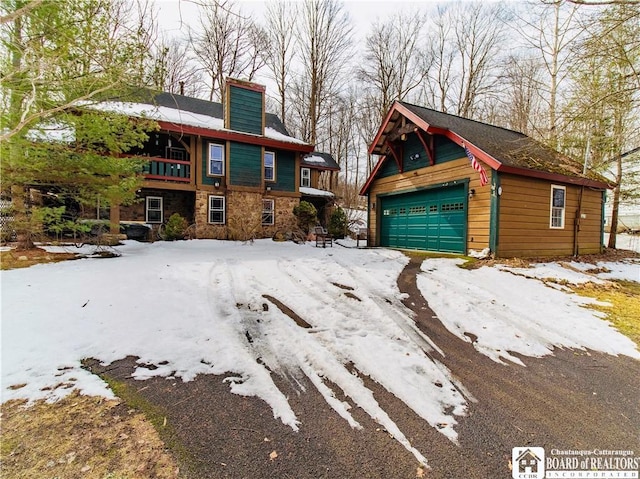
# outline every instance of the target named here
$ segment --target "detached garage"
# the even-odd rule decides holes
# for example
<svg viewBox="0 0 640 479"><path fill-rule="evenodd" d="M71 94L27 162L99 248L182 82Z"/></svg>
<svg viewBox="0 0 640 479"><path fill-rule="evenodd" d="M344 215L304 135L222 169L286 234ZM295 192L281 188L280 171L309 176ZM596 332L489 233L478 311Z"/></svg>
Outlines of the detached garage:
<svg viewBox="0 0 640 479"><path fill-rule="evenodd" d="M369 245L465 254L488 249L496 257L521 256L544 256L597 253L602 250L604 229L603 207L607 185L600 177L591 173L582 174L582 165L520 133L402 102L394 102L368 151L381 157L360 193L368 197Z"/></svg>

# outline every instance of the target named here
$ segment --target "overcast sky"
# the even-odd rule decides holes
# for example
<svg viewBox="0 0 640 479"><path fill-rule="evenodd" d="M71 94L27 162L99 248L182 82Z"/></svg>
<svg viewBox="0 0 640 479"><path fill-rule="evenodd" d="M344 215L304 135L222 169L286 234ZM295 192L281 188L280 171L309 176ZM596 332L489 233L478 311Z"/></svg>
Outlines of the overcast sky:
<svg viewBox="0 0 640 479"><path fill-rule="evenodd" d="M345 7L353 21L354 25L355 41L359 42L364 40L370 25L378 18L382 19L396 12L433 6L438 3L443 4L449 2L445 0L393 1L369 0L365 1L344 0ZM155 0L158 9L161 28L170 33L178 34L181 30L186 31L186 25L197 23L197 2L190 0ZM267 2L256 0L236 0L244 12L253 15L256 20L261 21L264 15Z"/></svg>

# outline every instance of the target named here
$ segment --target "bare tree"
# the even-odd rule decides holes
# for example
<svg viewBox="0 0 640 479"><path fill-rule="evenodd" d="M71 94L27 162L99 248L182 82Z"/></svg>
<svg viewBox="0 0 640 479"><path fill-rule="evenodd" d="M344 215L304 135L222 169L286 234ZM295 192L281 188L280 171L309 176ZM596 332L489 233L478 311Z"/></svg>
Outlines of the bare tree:
<svg viewBox="0 0 640 479"><path fill-rule="evenodd" d="M352 36L352 23L339 0L305 0L300 6L296 31L297 43L302 70L295 83L293 91L296 102L304 106L304 111L299 111L303 115L298 121L302 127L303 139L315 145L318 135L318 125L322 117L327 111L329 101L336 92L343 78L344 68L348 61Z"/></svg>
<svg viewBox="0 0 640 479"><path fill-rule="evenodd" d="M368 89L379 110L379 119L381 120L391 105L393 100L403 100L425 80L430 65L428 53L422 49L420 40L426 17L424 13L412 11L395 14L385 23L376 22L366 40L366 44L362 66L357 71L358 78Z"/></svg>
<svg viewBox="0 0 640 479"><path fill-rule="evenodd" d="M189 35L191 47L203 71L209 78L209 99L222 101L224 97L225 83L225 78L229 76L252 80L260 68L264 66L264 59L266 48L266 37L264 31L249 17L243 15L232 0L222 0L201 4L200 31L190 30Z"/></svg>
<svg viewBox="0 0 640 479"><path fill-rule="evenodd" d="M569 53L571 45L575 43L583 32L577 20L579 8L575 5L570 5L564 0L553 0L545 2L532 2L526 16L519 16L518 30L526 45L536 53L542 60L546 74L546 80L540 85L547 105L548 117L544 139L554 148L558 148L558 128L559 122L558 111L561 107L559 97L560 90L569 73L572 57Z"/></svg>
<svg viewBox="0 0 640 479"><path fill-rule="evenodd" d="M429 41L433 63L430 73L430 81L425 84L426 89L423 93L429 104L443 111L467 117L478 117L483 103L496 94L496 74L499 63L500 48L504 41L504 23L502 18L503 12L500 6L477 2L469 4L457 4L440 8L433 24Z"/></svg>
<svg viewBox="0 0 640 479"><path fill-rule="evenodd" d="M286 127L287 121L287 89L290 81L293 57L294 35L294 28L296 17L296 5L290 2L276 1L271 2L267 5L266 22L268 26L265 30L268 41L268 47L265 60L272 77L276 84L278 96L278 104L281 118Z"/></svg>
<svg viewBox="0 0 640 479"><path fill-rule="evenodd" d="M491 122L502 125L506 127L523 133L533 137L541 137L545 133L539 130L538 125L545 124L542 115L542 101L541 97L542 65L539 59L520 55L511 55L505 62L500 79L501 88L500 101L496 103L496 112Z"/></svg>
<svg viewBox="0 0 640 479"><path fill-rule="evenodd" d="M632 154L640 144L640 90L637 82L640 69L640 5L626 4L612 6L597 14L586 25L587 37L575 47L575 52L579 62L575 70L571 99L568 105L566 143L590 162L591 166L612 179L613 188L611 229L608 246L615 249L620 199L627 197L639 197L637 179L630 173L637 168L638 161Z"/></svg>
<svg viewBox="0 0 640 479"><path fill-rule="evenodd" d="M190 57L190 50L189 43L175 38L160 41L153 49L151 54L150 65L148 69L148 84L157 90L197 97L204 93L202 74Z"/></svg>

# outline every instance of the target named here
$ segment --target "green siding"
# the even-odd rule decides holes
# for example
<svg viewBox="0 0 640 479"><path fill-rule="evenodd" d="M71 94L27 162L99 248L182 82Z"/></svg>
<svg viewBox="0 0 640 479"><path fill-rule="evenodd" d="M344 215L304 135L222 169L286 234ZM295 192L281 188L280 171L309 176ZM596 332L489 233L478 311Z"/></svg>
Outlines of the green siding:
<svg viewBox="0 0 640 479"><path fill-rule="evenodd" d="M230 157L227 162L228 173L230 184L238 186L246 186L259 187L262 183L262 148L259 146L234 142L230 142Z"/></svg>
<svg viewBox="0 0 640 479"><path fill-rule="evenodd" d="M406 172L426 167L430 165L428 157L421 142L416 134L409 134L406 141L400 143L402 148L403 170ZM438 135L434 135L434 148L435 164L439 164L465 157L464 149L444 136ZM378 172L378 177L386 177L398 174L399 170L393 155L390 153L381 167ZM411 156L417 154L419 154L419 159L411 160Z"/></svg>
<svg viewBox="0 0 640 479"><path fill-rule="evenodd" d="M422 143L414 132L407 136L407 140L403 144L403 163L404 171L410 171L425 167L430 165L429 159ZM411 159L411 157L416 154L420 156L416 159Z"/></svg>
<svg viewBox="0 0 640 479"><path fill-rule="evenodd" d="M465 157L464 149L444 136L439 135L435 135L434 139L435 159L436 164L444 163Z"/></svg>
<svg viewBox="0 0 640 479"><path fill-rule="evenodd" d="M295 165L295 153L289 151L275 150L276 160L276 182L271 183L274 190L282 191L295 192L295 187L296 172Z"/></svg>
<svg viewBox="0 0 640 479"><path fill-rule="evenodd" d="M378 177L385 177L394 175L400 173L396 162L392 154L388 154L384 162L381 166L378 173Z"/></svg>
<svg viewBox="0 0 640 479"><path fill-rule="evenodd" d="M230 101L230 128L233 130L255 134L262 135L263 133L262 123L263 119L263 108L262 93L257 91L250 90L230 85Z"/></svg>

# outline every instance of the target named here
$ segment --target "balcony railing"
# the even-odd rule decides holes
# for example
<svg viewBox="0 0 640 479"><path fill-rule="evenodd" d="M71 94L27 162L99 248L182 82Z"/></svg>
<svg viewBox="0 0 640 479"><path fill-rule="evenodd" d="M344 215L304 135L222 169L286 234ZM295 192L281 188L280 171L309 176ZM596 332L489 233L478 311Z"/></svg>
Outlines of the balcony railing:
<svg viewBox="0 0 640 479"><path fill-rule="evenodd" d="M155 157L150 159L149 163L144 167L145 178L148 179L181 182L190 182L190 162L182 160L158 158Z"/></svg>

